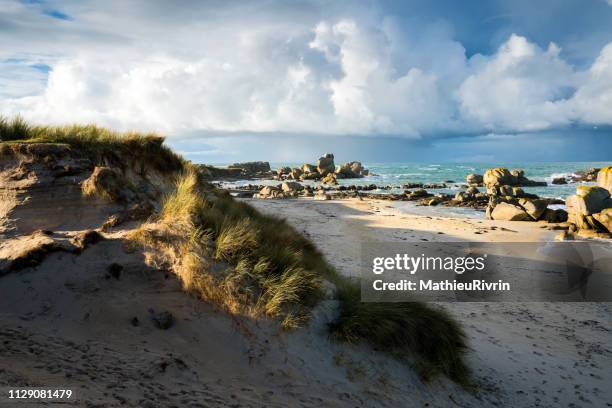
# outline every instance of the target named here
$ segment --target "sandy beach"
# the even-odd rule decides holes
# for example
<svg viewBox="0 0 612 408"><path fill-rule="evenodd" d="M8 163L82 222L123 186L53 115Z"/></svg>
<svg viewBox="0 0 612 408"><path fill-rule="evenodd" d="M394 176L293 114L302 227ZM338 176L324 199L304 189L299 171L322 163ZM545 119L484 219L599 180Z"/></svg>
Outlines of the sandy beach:
<svg viewBox="0 0 612 408"><path fill-rule="evenodd" d="M462 323L469 337L471 350L469 357L482 396L479 405L528 407L533 406L601 407L612 406L612 390L606 384L612 373L612 305L608 303L507 303L447 303L442 305ZM362 243L370 241L394 242L443 241L464 240L494 242L533 242L553 240L557 232L542 228L540 223L512 222L409 214L399 210L387 201L357 200L320 201L301 199L297 200L246 200L261 211L285 218L314 242L334 266L343 274L355 277L359 272L360 252ZM470 406L469 397L450 406Z"/></svg>

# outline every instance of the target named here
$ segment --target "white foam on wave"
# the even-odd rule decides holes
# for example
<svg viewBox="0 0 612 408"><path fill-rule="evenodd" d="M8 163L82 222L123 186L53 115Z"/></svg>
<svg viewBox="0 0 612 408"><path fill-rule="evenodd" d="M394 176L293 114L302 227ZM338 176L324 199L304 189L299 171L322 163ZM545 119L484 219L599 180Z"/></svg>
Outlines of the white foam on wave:
<svg viewBox="0 0 612 408"><path fill-rule="evenodd" d="M565 178L569 183L569 178L578 176L575 173L571 172L565 172L563 173L554 173L544 178L544 181L551 183L553 179L558 178Z"/></svg>

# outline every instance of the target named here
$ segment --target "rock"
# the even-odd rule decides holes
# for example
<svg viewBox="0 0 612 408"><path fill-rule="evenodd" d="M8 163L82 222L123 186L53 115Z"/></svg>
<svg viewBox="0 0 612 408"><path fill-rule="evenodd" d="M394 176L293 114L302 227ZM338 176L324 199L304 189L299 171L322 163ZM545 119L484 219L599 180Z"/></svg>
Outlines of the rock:
<svg viewBox="0 0 612 408"><path fill-rule="evenodd" d="M471 186L473 187L469 187L466 191L466 193L474 196L480 192L477 187Z"/></svg>
<svg viewBox="0 0 612 408"><path fill-rule="evenodd" d="M499 202L493 209L491 213L491 219L496 220L519 221L531 221L532 219L527 213L524 209L519 206L504 202Z"/></svg>
<svg viewBox="0 0 612 408"><path fill-rule="evenodd" d="M364 170L360 161L354 161L352 162L347 162L342 165L337 167L335 171L338 176L342 176L345 178L360 178L364 176Z"/></svg>
<svg viewBox="0 0 612 408"><path fill-rule="evenodd" d="M410 183L402 185L402 188L405 189L421 188L423 187L423 183Z"/></svg>
<svg viewBox="0 0 612 408"><path fill-rule="evenodd" d="M484 184L488 187L493 186L509 185L510 186L547 186L546 182L542 182L530 180L524 176L524 171L522 170L516 169L511 172L505 168L495 168L486 170L483 179Z"/></svg>
<svg viewBox="0 0 612 408"><path fill-rule="evenodd" d="M584 238L610 239L612 238L612 234L607 232L592 230L594 229L581 229L576 232L577 237L578 236Z"/></svg>
<svg viewBox="0 0 612 408"><path fill-rule="evenodd" d="M504 185L498 188L498 190L500 195L505 196L512 196L514 195L514 191L512 187L508 185Z"/></svg>
<svg viewBox="0 0 612 408"><path fill-rule="evenodd" d="M551 183L555 185L558 185L567 184L567 179L566 181L565 177L561 177L557 178L553 178L552 182Z"/></svg>
<svg viewBox="0 0 612 408"><path fill-rule="evenodd" d="M227 169L240 169L245 177L258 176L268 175L271 173L270 162L256 161L254 162L234 163L229 165Z"/></svg>
<svg viewBox="0 0 612 408"><path fill-rule="evenodd" d="M302 168L302 172L305 173L313 173L318 172L317 167L316 165L308 164L303 164Z"/></svg>
<svg viewBox="0 0 612 408"><path fill-rule="evenodd" d="M317 168L318 172L323 176L325 176L330 173L335 173L334 155L330 153L326 153L324 156L320 157L317 164Z"/></svg>
<svg viewBox="0 0 612 408"><path fill-rule="evenodd" d="M446 184L442 183L432 183L430 184L425 184L424 183L423 188L430 189L442 189L447 187Z"/></svg>
<svg viewBox="0 0 612 408"><path fill-rule="evenodd" d="M556 223L557 221L557 216L555 210L549 209L547 208L541 216L540 219L549 223Z"/></svg>
<svg viewBox="0 0 612 408"><path fill-rule="evenodd" d="M569 176L571 181L574 182L586 182L595 181L597 178L598 173L600 170L600 168L593 168L586 170L578 171L574 174L570 176Z"/></svg>
<svg viewBox="0 0 612 408"><path fill-rule="evenodd" d="M574 240L573 239L573 235L567 231L563 231L561 232L555 236L555 240L560 241Z"/></svg>
<svg viewBox="0 0 612 408"><path fill-rule="evenodd" d="M612 233L612 208L607 208L598 213L593 214L592 217L608 231L606 232L608 232Z"/></svg>
<svg viewBox="0 0 612 408"><path fill-rule="evenodd" d="M521 187L512 187L512 193L511 195L515 197L523 197L526 195L524 191Z"/></svg>
<svg viewBox="0 0 612 408"><path fill-rule="evenodd" d="M303 171L299 168L293 168L289 176L291 179L298 180L300 179L303 173Z"/></svg>
<svg viewBox="0 0 612 408"><path fill-rule="evenodd" d="M422 189L417 189L413 191L406 191L404 194L407 200L415 200L432 196L432 194L429 194L426 190Z"/></svg>
<svg viewBox="0 0 612 408"><path fill-rule="evenodd" d="M519 199L519 204L525 211L533 220L538 220L547 209L547 202L544 200Z"/></svg>
<svg viewBox="0 0 612 408"><path fill-rule="evenodd" d="M328 194L323 190L318 190L314 197L315 200L331 200L331 196Z"/></svg>
<svg viewBox="0 0 612 408"><path fill-rule="evenodd" d="M203 164L195 164L197 170L204 180L208 180L239 179L244 178L243 174L243 170L239 168L219 168Z"/></svg>
<svg viewBox="0 0 612 408"><path fill-rule="evenodd" d="M279 176L288 175L290 174L292 170L290 167L286 166L284 167L282 167L276 170L277 175Z"/></svg>
<svg viewBox="0 0 612 408"><path fill-rule="evenodd" d="M566 205L571 218L571 214L579 214L588 215L599 212L605 208L612 207L612 201L610 198L610 192L604 188L596 186L578 186L576 189L576 194L567 198Z"/></svg>
<svg viewBox="0 0 612 408"><path fill-rule="evenodd" d="M321 178L321 175L316 171L314 172L304 173L300 176L300 180L317 180Z"/></svg>
<svg viewBox="0 0 612 408"><path fill-rule="evenodd" d="M150 316L153 322L156 327L162 330L166 330L173 326L174 322L173 316L170 312L166 311L161 312L157 314L153 309L149 309Z"/></svg>
<svg viewBox="0 0 612 408"><path fill-rule="evenodd" d="M556 209L555 212L557 220L557 222L564 222L568 221L568 213L566 210L560 209Z"/></svg>
<svg viewBox="0 0 612 408"><path fill-rule="evenodd" d="M284 195L278 187L272 186L266 186L261 189L257 195L257 198L263 198L261 199L272 198L284 198Z"/></svg>
<svg viewBox="0 0 612 408"><path fill-rule="evenodd" d="M425 205L432 206L436 206L443 202L444 201L442 198L438 197L433 197L435 198L427 199L426 198Z"/></svg>
<svg viewBox="0 0 612 408"><path fill-rule="evenodd" d="M287 181L282 183L281 188L283 192L288 192L301 191L305 188L300 183L292 181Z"/></svg>
<svg viewBox="0 0 612 408"><path fill-rule="evenodd" d="M335 185L339 184L337 182L336 175L333 173L329 173L322 179L322 183L324 184L331 185Z"/></svg>
<svg viewBox="0 0 612 408"><path fill-rule="evenodd" d="M492 169L487 169L483 177L483 183L488 186L493 186L512 185L516 183L516 178L505 168L496 168Z"/></svg>
<svg viewBox="0 0 612 408"><path fill-rule="evenodd" d="M608 167L603 168L598 172L597 177L597 185L608 190L608 192L612 193L612 166L608 166Z"/></svg>
<svg viewBox="0 0 612 408"><path fill-rule="evenodd" d="M471 196L469 193L465 192L457 192L454 198L455 201L460 202L465 202L469 200L470 200Z"/></svg>
<svg viewBox="0 0 612 408"><path fill-rule="evenodd" d="M469 174L466 178L466 182L471 185L481 185L483 182L483 176L479 174Z"/></svg>

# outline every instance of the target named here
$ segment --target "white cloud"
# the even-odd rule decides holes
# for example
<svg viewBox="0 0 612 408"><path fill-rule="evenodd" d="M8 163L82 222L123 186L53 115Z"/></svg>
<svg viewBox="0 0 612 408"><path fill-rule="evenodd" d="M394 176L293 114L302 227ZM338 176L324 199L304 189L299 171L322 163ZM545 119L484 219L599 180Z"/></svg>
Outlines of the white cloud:
<svg viewBox="0 0 612 408"><path fill-rule="evenodd" d="M570 119L564 109L564 104L556 103L566 97L576 84L576 76L573 69L559 57L560 49L552 42L546 51L541 49L523 37L512 35L498 50L496 54L489 57L477 55L470 60L474 73L467 77L459 89L458 96L461 110L466 119L473 120L488 129L495 130L515 130L524 131L545 129L554 126L567 124Z"/></svg>
<svg viewBox="0 0 612 408"><path fill-rule="evenodd" d="M544 50L520 35L512 35L491 55L476 55L467 60L464 48L443 23L408 32L391 18L338 17L323 21L314 10L278 11L284 18L272 18L259 10L241 10L242 16L230 5L211 16L196 8L190 13L152 8L147 20L139 19L129 2L102 4L96 13L76 5L66 11L75 21L42 20L29 14L19 18L27 7L10 3L10 18L22 25L14 33L0 36L0 58L22 57L26 64L43 59L52 67L46 83L41 85L40 71L13 77L7 65L0 62L0 84L10 91L0 94L0 111L6 114L20 113L38 122L95 122L119 128L155 129L172 134L200 130L219 132L262 132L348 134L388 134L412 137L445 132L518 132L562 127L571 123L612 124L612 43L605 47L590 68L580 71L565 61L554 42Z"/></svg>
<svg viewBox="0 0 612 408"><path fill-rule="evenodd" d="M601 52L599 56L588 72L585 73L586 78L576 92L574 96L568 104L576 119L591 124L612 124L612 43L609 43Z"/></svg>

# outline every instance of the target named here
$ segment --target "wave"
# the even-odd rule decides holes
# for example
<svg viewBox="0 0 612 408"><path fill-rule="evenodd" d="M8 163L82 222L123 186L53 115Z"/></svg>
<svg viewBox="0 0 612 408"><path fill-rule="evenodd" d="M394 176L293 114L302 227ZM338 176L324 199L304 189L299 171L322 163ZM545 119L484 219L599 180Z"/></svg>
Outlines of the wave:
<svg viewBox="0 0 612 408"><path fill-rule="evenodd" d="M565 178L569 182L571 177L577 177L576 173L572 172L566 172L562 173L552 173L550 176L544 177L544 181L551 183L553 179L558 178Z"/></svg>

